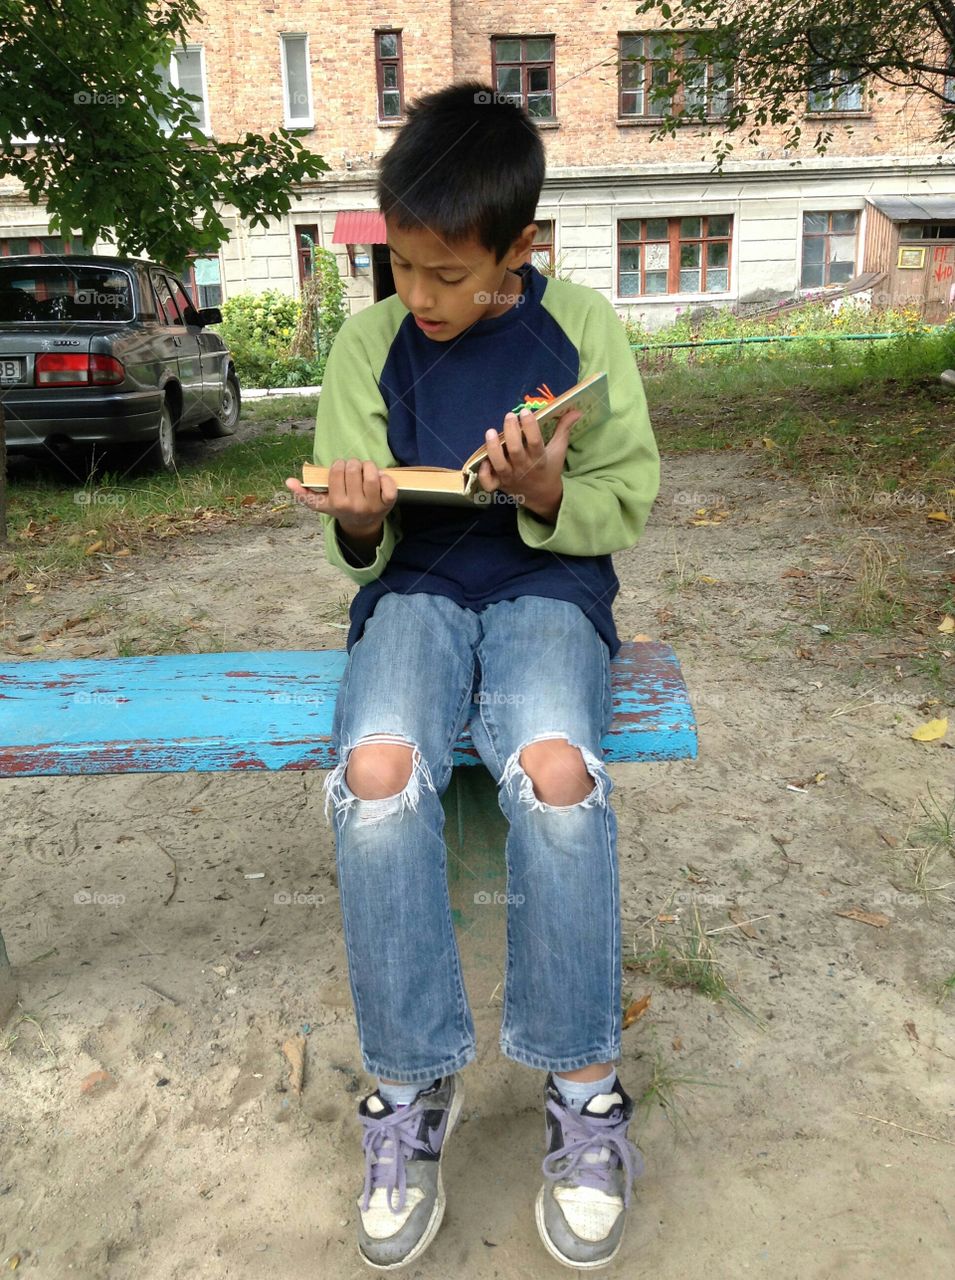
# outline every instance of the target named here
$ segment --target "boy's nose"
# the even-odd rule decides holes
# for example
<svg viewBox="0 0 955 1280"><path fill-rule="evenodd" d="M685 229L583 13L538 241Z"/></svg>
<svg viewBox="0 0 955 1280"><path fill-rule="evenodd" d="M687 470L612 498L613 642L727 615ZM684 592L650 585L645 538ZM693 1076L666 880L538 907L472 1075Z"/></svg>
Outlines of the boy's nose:
<svg viewBox="0 0 955 1280"><path fill-rule="evenodd" d="M428 312L434 306L434 294L426 281L412 283L409 293L409 309L419 314Z"/></svg>

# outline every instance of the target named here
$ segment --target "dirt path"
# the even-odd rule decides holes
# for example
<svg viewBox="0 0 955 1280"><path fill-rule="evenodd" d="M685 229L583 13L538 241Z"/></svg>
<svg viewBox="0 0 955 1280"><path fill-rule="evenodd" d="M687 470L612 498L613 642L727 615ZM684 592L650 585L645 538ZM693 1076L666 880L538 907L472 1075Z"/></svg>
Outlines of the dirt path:
<svg viewBox="0 0 955 1280"><path fill-rule="evenodd" d="M689 921L696 906L722 956L731 985L762 1025L700 995L628 971L633 995L653 992L650 1012L626 1033L622 1076L633 1094L675 1078L676 1113L692 1131L675 1133L662 1106L652 1106L638 1133L645 1159L624 1251L607 1276L864 1280L883 1275L933 1280L950 1275L955 1246L955 997L937 1004L938 984L955 971L952 890L929 906L899 876L900 851L920 798L951 799L955 765L950 745L913 743L911 729L940 710L927 675L899 678L919 640L814 631L816 593L852 591L853 550L862 541L908 545L909 570L920 575L953 573L952 531L893 520L861 526L746 454L716 453L667 460L664 488L640 548L618 557L620 634L649 633L676 646L698 714L702 748L697 762L615 768L626 936L643 952L658 913ZM21 1271L57 1280L293 1280L366 1276L352 1244L359 1169L355 1104L363 1085L348 993L330 835L321 815L321 775L187 776L0 781L2 925L30 1021L0 1059L0 1263L19 1253ZM115 561L98 579L15 601L5 615L4 641L22 656L341 645L345 583L326 567L315 523L298 511L287 528L236 528L159 547L154 555ZM447 1222L415 1276L521 1280L566 1274L543 1253L531 1215L542 1153L541 1076L500 1058L495 1041L501 1005L472 968L481 1059L467 1071L465 1121L449 1152ZM308 1026L308 1079L300 1102L287 1092L281 1042ZM853 906L889 918L882 928L836 914ZM716 525L691 525L697 506L727 511ZM754 921L750 940L728 918L737 907ZM41 632L88 613L89 620L42 641ZM85 1094L81 1084L96 1070L109 1077ZM950 855L933 882L955 879ZM281 892L312 900L275 905Z"/></svg>

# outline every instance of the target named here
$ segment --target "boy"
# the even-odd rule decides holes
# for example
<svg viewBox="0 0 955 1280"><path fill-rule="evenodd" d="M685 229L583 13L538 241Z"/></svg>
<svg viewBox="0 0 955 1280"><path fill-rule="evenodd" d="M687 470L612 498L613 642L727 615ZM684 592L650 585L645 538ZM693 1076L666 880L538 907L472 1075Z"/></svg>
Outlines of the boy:
<svg viewBox="0 0 955 1280"><path fill-rule="evenodd" d="M323 517L328 558L361 587L352 603L348 661L336 707L335 736L341 762L328 778L351 987L364 1066L379 1085L359 1106L366 1171L358 1227L360 1253L373 1268L395 1269L417 1259L436 1234L445 1208L440 1161L462 1105L459 1071L475 1057L475 1041L450 912L440 796L450 780L452 747L480 693L471 737L498 784L507 819L508 938L501 1048L513 1060L548 1073L543 1087L548 1151L535 1215L544 1246L568 1267L600 1267L618 1252L638 1156L626 1133L633 1106L613 1068L621 1050L620 929L614 818L600 745L610 717L609 661L619 644L610 608L618 587L609 553L634 545L642 532L659 484L659 459L640 382L623 328L608 302L589 288L545 277L528 264L545 165L541 138L526 113L481 84L466 82L419 99L381 165L378 187L398 293L346 320L330 354L317 416L314 461L332 468L327 496L308 493L293 479L287 487ZM479 479L495 500L473 509L411 504L396 507L395 485L378 468L393 465L459 466L487 434L490 448ZM507 412L544 383L556 395L600 369L608 372L612 417L576 439L567 413L545 448L533 414ZM494 436L502 420L506 449Z"/></svg>

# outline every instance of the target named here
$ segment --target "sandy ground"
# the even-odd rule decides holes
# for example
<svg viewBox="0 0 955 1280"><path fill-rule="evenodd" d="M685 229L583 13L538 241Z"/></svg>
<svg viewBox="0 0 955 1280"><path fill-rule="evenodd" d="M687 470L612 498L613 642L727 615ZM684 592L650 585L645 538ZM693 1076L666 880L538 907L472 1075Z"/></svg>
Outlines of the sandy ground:
<svg viewBox="0 0 955 1280"><path fill-rule="evenodd" d="M910 730L940 710L924 678L905 676L920 638L817 632L816 594L850 592L859 538L901 545L916 576L952 574L952 532L893 511L862 525L746 453L716 453L667 460L663 490L640 548L618 557L620 632L669 639L680 657L700 723L700 758L690 763L614 766L627 946L648 950L658 914L703 915L734 990L759 1023L701 995L628 970L632 996L653 993L649 1012L626 1033L621 1075L636 1097L662 1076L674 1079L677 1130L663 1107L650 1104L635 1130L645 1157L624 1249L607 1276L820 1278L951 1277L955 1245L955 996L937 1003L939 983L955 971L952 895L912 895L898 865L920 799L952 797L953 743L913 743ZM348 993L330 833L321 815L321 774L25 779L0 782L2 928L19 978L23 1015L0 1053L0 1266L59 1280L252 1280L366 1276L353 1244L360 1171L356 1101L365 1088ZM151 648L288 648L341 645L343 581L325 566L317 527L305 511L284 519L172 541L83 582L11 601L3 615L6 658L149 652ZM485 944L502 945L502 908L491 906L461 946L480 1039L480 1060L466 1071L465 1119L447 1154L448 1217L413 1277L513 1278L566 1275L543 1251L532 1220L543 1138L541 1076L499 1056L500 974ZM306 1028L306 1084L300 1100L289 1092L282 1042ZM836 914L853 906L889 918L882 928ZM716 525L691 525L696 506L726 510ZM38 633L86 613L89 620L43 642ZM951 857L934 869L934 884L955 879ZM754 921L749 939L729 919L738 910Z"/></svg>

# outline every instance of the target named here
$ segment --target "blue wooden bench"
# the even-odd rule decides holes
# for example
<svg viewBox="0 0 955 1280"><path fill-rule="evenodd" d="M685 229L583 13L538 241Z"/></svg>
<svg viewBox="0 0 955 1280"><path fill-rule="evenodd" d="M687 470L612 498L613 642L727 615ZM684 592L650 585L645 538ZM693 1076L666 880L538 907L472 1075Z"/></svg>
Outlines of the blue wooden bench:
<svg viewBox="0 0 955 1280"><path fill-rule="evenodd" d="M0 778L65 775L329 769L337 762L331 739L332 716L346 654L329 650L35 661L0 664ZM613 665L614 719L603 745L607 762L672 760L697 756L697 734L692 708L675 653L663 642L641 641L624 644ZM450 837L456 827L458 853L452 864L465 869L470 886L500 873L501 822L492 782L483 770L457 769L446 802ZM0 1024L15 1004L15 987L0 934ZM455 765L467 766L481 763L466 730L454 748ZM464 858L465 833L476 827L478 849L470 838ZM483 775L483 783L463 782L464 775Z"/></svg>

